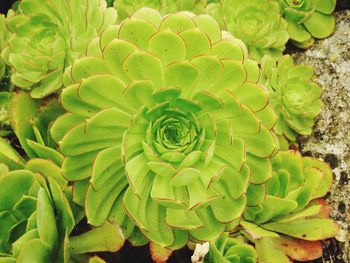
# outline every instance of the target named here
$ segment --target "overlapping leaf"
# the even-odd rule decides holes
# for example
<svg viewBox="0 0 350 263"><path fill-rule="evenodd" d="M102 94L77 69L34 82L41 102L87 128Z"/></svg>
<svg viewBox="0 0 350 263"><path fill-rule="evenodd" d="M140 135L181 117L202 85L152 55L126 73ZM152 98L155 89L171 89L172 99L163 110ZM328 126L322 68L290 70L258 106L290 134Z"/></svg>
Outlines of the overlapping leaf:
<svg viewBox="0 0 350 263"><path fill-rule="evenodd" d="M268 92L258 83L259 69L256 63L246 57L245 46L231 37L222 37L219 25L208 15L195 15L188 13L177 13L163 17L156 11L146 8L138 11L119 26L108 28L102 35L100 40L90 43L88 57L77 60L65 73L64 82L66 86L61 95L62 105L69 113L56 120L51 129L51 134L66 157L63 163L63 171L66 178L75 182L77 201L85 206L88 222L93 225L102 225L109 217L126 227L128 236L134 232L130 218L148 239L162 246L177 248L184 246L189 238L197 240L215 240L221 233L234 227L232 223L240 217L247 203L261 203L265 192L261 187L271 176L270 158L277 152L275 135L271 131L275 116L268 106ZM123 205L128 216L120 212ZM257 202L250 199L260 196ZM260 119L259 114L266 117Z"/></svg>

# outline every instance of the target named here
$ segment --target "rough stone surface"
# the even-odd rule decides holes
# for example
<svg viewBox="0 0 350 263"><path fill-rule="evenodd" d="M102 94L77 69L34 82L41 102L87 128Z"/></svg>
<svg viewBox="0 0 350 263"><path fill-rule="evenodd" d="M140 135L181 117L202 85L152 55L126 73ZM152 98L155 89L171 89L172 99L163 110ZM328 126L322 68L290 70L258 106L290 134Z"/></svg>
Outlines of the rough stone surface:
<svg viewBox="0 0 350 263"><path fill-rule="evenodd" d="M323 88L323 96L324 106L322 112L318 118L312 135L308 137L302 137L298 139L299 146L304 155L311 155L323 159L329 163L333 171L334 177L333 185L329 196L327 200L333 208L332 217L340 224L341 230L337 238L341 243L343 253L330 259L330 262L350 262L349 226L350 220L349 206L350 200L350 185L349 181L350 173L350 10L344 10L335 13L336 21L336 29L333 35L326 39L317 41L314 46L306 51L294 51L293 56L298 64L308 64L314 66L316 79Z"/></svg>

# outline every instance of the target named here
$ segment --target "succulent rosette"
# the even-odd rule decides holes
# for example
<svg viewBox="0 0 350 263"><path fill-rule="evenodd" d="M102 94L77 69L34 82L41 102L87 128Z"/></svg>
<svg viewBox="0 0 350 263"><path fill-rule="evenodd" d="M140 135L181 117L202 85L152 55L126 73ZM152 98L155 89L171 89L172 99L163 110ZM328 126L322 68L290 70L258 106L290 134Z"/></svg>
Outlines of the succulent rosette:
<svg viewBox="0 0 350 263"><path fill-rule="evenodd" d="M211 242L209 252L204 259L204 263L253 263L257 262L257 254L254 247L246 243L244 238L240 236L235 237L231 237L226 233L221 236L215 242Z"/></svg>
<svg viewBox="0 0 350 263"><path fill-rule="evenodd" d="M251 58L259 62L262 60L263 55L269 55L277 59L281 57L285 47L285 45L289 38L287 30L287 23L281 16L277 2L266 0L223 0L219 3L214 3L208 6L207 10L220 24L222 29L231 32L233 36L242 40L247 46L249 50Z"/></svg>
<svg viewBox="0 0 350 263"><path fill-rule="evenodd" d="M302 48L307 48L313 44L315 38L320 39L327 37L333 33L335 26L335 20L332 14L336 6L336 0L278 0L280 7L282 13L288 23L288 32L290 37L295 45Z"/></svg>
<svg viewBox="0 0 350 263"><path fill-rule="evenodd" d="M300 153L296 151L281 151L272 159L273 171L273 175L266 185L267 193L265 200L261 205L247 208L245 212L245 220L250 222L241 221L241 224L250 237L255 241L258 252L262 258L260 262L290 262L286 255L297 260L311 260L322 256L322 246L319 240L334 237L337 233L338 229L338 225L330 218L328 213L329 209L323 200L319 199L326 195L330 188L332 183L332 174L328 164L311 157L302 157ZM275 261L268 261L267 258L275 258ZM275 252L276 256L272 256Z"/></svg>
<svg viewBox="0 0 350 263"><path fill-rule="evenodd" d="M105 0L82 0L56 1L24 0L19 2L16 10L10 10L7 16L7 24L10 34L8 45L2 52L2 57L11 68L12 71L11 80L16 86L26 90L30 90L32 97L37 98L44 97L60 89L62 85L62 77L65 67L69 66L73 61L86 53L86 47L89 42L100 34L107 26L116 22L117 15L115 8L107 8Z"/></svg>
<svg viewBox="0 0 350 263"><path fill-rule="evenodd" d="M159 11L163 14L168 14L180 11L190 11L196 13L205 13L205 11L207 0L141 0L137 1L129 0L114 0L114 5L118 12L118 20L122 21L127 18L132 16L138 9L145 7L151 8L155 9Z"/></svg>
<svg viewBox="0 0 350 263"><path fill-rule="evenodd" d="M76 200L84 204L89 225L101 225L106 219L115 220L124 207L127 214L149 240L164 247L179 248L185 245L189 238L193 240L214 240L224 232L235 227L246 205L255 205L262 202L264 195L264 184L271 176L271 158L277 151L277 140L272 130L275 120L274 111L268 105L268 91L258 83L259 71L257 63L247 58L244 44L229 35L223 35L213 17L182 12L164 16L152 9L144 8L118 26L109 27L99 39L91 43L87 57L78 60L66 70L64 77L65 88L61 95L61 103L68 113L58 118L51 128L51 134L65 156L62 167L65 178L74 182Z"/></svg>
<svg viewBox="0 0 350 263"><path fill-rule="evenodd" d="M0 262L6 263L19 262L35 262L39 263L54 262L87 262L90 256L85 253L100 251L117 251L124 243L124 238L118 225L109 222L76 236L70 236L74 227L84 216L83 210L72 201L72 190L67 181L62 175L61 168L52 161L48 159L34 158L25 163L19 154L10 146L6 140L0 138L0 218L1 222L0 237Z"/></svg>
<svg viewBox="0 0 350 263"><path fill-rule="evenodd" d="M319 85L312 80L314 73L313 67L306 65L295 65L291 56L285 54L276 64L275 60L267 56L263 58L262 65L262 71L263 75L261 79L262 83L269 88L271 95L271 103L278 117L275 129L276 134L285 136L290 140L294 141L297 134L306 135L310 135L315 122L315 118L320 112L323 104L321 98L321 89Z"/></svg>
<svg viewBox="0 0 350 263"><path fill-rule="evenodd" d="M74 217L67 198L61 189L60 184L53 179L59 169L57 166L51 166L51 171L46 170L49 177L41 176L42 168L38 166L38 160L32 160L28 165L29 170L19 170L9 171L5 164L0 164L0 219L1 223L0 240L0 261L3 262L67 262L65 259L66 233L69 234L74 226ZM62 177L59 183L65 183ZM34 173L30 169L36 170Z"/></svg>

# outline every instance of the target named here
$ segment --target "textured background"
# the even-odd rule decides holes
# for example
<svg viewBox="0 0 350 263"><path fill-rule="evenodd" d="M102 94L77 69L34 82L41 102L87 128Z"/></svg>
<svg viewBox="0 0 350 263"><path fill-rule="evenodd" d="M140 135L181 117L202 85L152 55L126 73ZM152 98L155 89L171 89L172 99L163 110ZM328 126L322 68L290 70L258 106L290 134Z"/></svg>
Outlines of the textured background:
<svg viewBox="0 0 350 263"><path fill-rule="evenodd" d="M330 251L332 255L324 254L324 259L330 262L350 262L349 233L350 213L349 209L350 197L350 186L349 182L350 166L350 10L342 10L335 13L336 21L336 30L332 36L323 40L320 40L313 46L305 52L298 50L292 51L297 63L302 63L314 66L317 80L323 88L323 96L324 106L315 126L313 134L309 137L303 137L299 138L299 145L304 155L310 155L321 158L330 163L333 170L334 179L331 192L328 196L327 200L333 207L332 217L341 225L341 231L337 238L339 241L343 241L340 245L343 254L339 249L338 244L330 243Z"/></svg>

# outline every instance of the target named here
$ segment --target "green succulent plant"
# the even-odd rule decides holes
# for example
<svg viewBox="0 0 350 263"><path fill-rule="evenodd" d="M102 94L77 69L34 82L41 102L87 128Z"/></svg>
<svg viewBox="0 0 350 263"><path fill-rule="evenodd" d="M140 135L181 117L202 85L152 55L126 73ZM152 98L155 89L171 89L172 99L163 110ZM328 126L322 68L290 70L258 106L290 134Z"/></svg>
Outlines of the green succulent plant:
<svg viewBox="0 0 350 263"><path fill-rule="evenodd" d="M84 253L103 251L117 251L124 243L124 238L118 225L109 222L76 236L69 236L74 227L84 216L80 207L72 202L72 189L62 175L61 168L49 159L34 158L25 163L21 157L4 139L0 138L0 218L1 222L0 237L0 262L4 263L21 262L35 262L39 263L54 262L87 262L90 256Z"/></svg>
<svg viewBox="0 0 350 263"><path fill-rule="evenodd" d="M2 52L2 57L11 68L12 71L11 80L16 86L26 90L30 90L32 97L37 98L44 97L59 90L62 85L62 77L64 69L68 66L76 59L82 56L86 53L86 47L89 42L100 34L107 26L116 22L117 16L115 8L107 8L105 0L79 0L57 1L24 0L18 3L16 10L10 10L7 16L7 26L10 32L8 45Z"/></svg>
<svg viewBox="0 0 350 263"><path fill-rule="evenodd" d="M321 98L321 89L319 85L312 80L314 73L312 66L304 65L295 65L291 56L285 55L277 62L272 58L267 56L263 58L262 65L262 76L261 81L265 86L269 88L271 96L271 104L277 114L278 118L275 128L276 134L285 136L290 140L294 141L297 134L306 135L310 135L315 122L315 118L320 112L323 104Z"/></svg>
<svg viewBox="0 0 350 263"><path fill-rule="evenodd" d="M7 68L6 63L0 58L0 137L4 137L8 136L12 134L12 130L10 124L8 116L8 104L11 96L11 92L13 88L9 81L9 72ZM5 15L0 15L0 54L7 44L9 34L6 26L5 19Z"/></svg>
<svg viewBox="0 0 350 263"><path fill-rule="evenodd" d="M209 252L204 259L204 263L253 263L257 262L257 255L255 250L253 246L246 244L244 240L241 236L235 237L230 237L228 233L224 233L223 235L218 238L215 242L210 242L210 247Z"/></svg>
<svg viewBox="0 0 350 263"><path fill-rule="evenodd" d="M292 212L303 210L309 204L311 200L322 197L328 192L332 183L332 174L328 164L311 157L302 157L300 153L291 149L290 151L281 151L272 159L273 171L273 177L266 183L267 191L267 195L264 201L260 207L248 208L247 213L249 220L261 224L274 220L279 217L287 215Z"/></svg>
<svg viewBox="0 0 350 263"><path fill-rule="evenodd" d="M10 123L8 111L8 105L11 97L11 93L10 92L0 91L0 137L4 137L8 136L13 133Z"/></svg>
<svg viewBox="0 0 350 263"><path fill-rule="evenodd" d="M60 97L63 107L69 112L58 118L51 128L51 136L58 144L65 157L62 167L65 178L75 183L75 194L77 203L84 204L89 225L100 225L107 219L119 222L123 227L128 228L119 220L131 219L148 239L159 245L175 249L184 246L188 240L215 240L222 232L234 229L247 203L253 206L262 202L264 195L264 184L271 176L271 157L277 152L277 139L271 130L276 118L272 109L268 104L268 91L257 83L260 74L257 63L247 58L244 45L230 36L223 37L218 24L210 16L185 13L177 13L163 17L155 10L144 8L118 26L109 27L99 39L91 43L87 57L77 60L66 71L64 77L65 88ZM122 206L128 215L122 214Z"/></svg>
<svg viewBox="0 0 350 263"><path fill-rule="evenodd" d="M64 157L62 154L57 151L57 146L51 137L48 130L52 121L65 112L58 101L58 97L54 95L49 96L42 99L33 99L28 92L22 91L18 91L12 94L11 98L8 104L9 108L8 112L11 125L18 139L20 145L25 153L27 158L41 158L50 160L60 167Z"/></svg>
<svg viewBox="0 0 350 263"><path fill-rule="evenodd" d="M279 9L278 3L267 0L223 0L218 3L209 4L207 10L220 24L222 29L228 31L233 34L233 36L242 40L247 46L250 53L250 57L259 62L260 62L264 55L269 55L277 59L281 57L285 47L285 45L289 38L287 30L287 23L281 16Z"/></svg>
<svg viewBox="0 0 350 263"><path fill-rule="evenodd" d="M23 169L25 166L25 161L19 153L13 149L8 140L1 137L0 138L0 164L6 165L6 172L9 168L9 170L16 170Z"/></svg>
<svg viewBox="0 0 350 263"><path fill-rule="evenodd" d="M329 190L332 183L332 174L329 165L321 161L311 157L302 157L300 153L296 151L281 151L272 159L273 171L273 175L266 185L267 190L267 194L263 203L255 207L248 207L245 212L245 220L250 222L241 221L241 224L251 238L255 240L258 253L263 258L270 258L270 260L264 259L260 259L261 262L289 262L287 255L301 261L300 255L296 254L291 250L283 251L289 246L295 247L301 242L308 243L310 248L315 247L321 252L316 258L322 255L322 247L319 241L328 238L333 237L337 234L338 226L329 216L326 212L325 204L317 199L326 195ZM274 261L271 258L272 253L276 253L275 257ZM308 258L310 260L315 258Z"/></svg>
<svg viewBox="0 0 350 263"><path fill-rule="evenodd" d="M288 23L288 30L289 36L295 45L301 48L309 48L314 42L315 38L319 39L327 37L333 33L335 26L335 21L332 14L336 6L336 0L277 0L279 3L281 11L283 15Z"/></svg>
<svg viewBox="0 0 350 263"><path fill-rule="evenodd" d="M137 1L129 0L117 0L113 2L118 12L118 20L122 21L127 18L132 16L137 10L143 7L153 8L159 11L163 14L167 14L174 13L180 11L189 11L202 14L206 12L205 11L207 1L205 0L145 0L141 0Z"/></svg>
<svg viewBox="0 0 350 263"><path fill-rule="evenodd" d="M47 179L40 175L27 170L21 170L9 171L5 165L1 164L0 179L0 219L1 223L0 240L0 261L3 262L64 262L65 254L64 250L66 233L70 233L74 226L74 217L68 201L63 193L59 184L49 176ZM27 164L34 167L34 164Z"/></svg>
<svg viewBox="0 0 350 263"><path fill-rule="evenodd" d="M4 49L7 44L9 32L8 32L5 21L5 17L4 15L0 15L0 52ZM3 79L6 75L6 64L0 57L0 81L4 80ZM4 84L1 84L1 88L2 86ZM2 87L0 90L1 91L2 91Z"/></svg>

